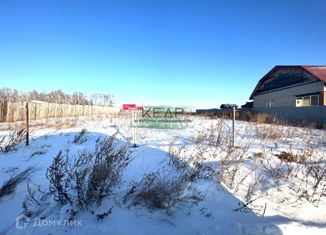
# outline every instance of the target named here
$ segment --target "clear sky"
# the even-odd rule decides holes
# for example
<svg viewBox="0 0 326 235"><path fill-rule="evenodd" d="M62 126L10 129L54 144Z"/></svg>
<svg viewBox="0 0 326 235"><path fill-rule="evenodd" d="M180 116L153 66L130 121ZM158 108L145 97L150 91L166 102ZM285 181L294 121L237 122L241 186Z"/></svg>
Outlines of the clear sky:
<svg viewBox="0 0 326 235"><path fill-rule="evenodd" d="M117 104L125 103L181 105L191 105L204 108L217 107L222 103L236 103L241 105L246 102L258 80L275 65L326 64L326 1L308 0L237 0L196 0L124 0L108 1L91 0L87 1L59 0L48 1L44 0L0 0L0 86L13 88L23 91L30 90L47 91L61 89L66 92L81 91L89 94L97 92L114 94Z"/></svg>

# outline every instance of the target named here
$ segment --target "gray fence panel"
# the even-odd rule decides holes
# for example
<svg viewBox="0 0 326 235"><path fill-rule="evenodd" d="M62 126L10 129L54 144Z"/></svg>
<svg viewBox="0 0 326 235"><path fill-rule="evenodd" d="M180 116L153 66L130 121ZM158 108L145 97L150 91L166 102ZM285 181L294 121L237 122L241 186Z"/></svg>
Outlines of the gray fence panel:
<svg viewBox="0 0 326 235"><path fill-rule="evenodd" d="M252 110L256 113L264 113L272 117L274 117L281 120L295 122L312 122L322 124L326 124L326 106L312 106L310 107L284 107L262 108L255 108Z"/></svg>

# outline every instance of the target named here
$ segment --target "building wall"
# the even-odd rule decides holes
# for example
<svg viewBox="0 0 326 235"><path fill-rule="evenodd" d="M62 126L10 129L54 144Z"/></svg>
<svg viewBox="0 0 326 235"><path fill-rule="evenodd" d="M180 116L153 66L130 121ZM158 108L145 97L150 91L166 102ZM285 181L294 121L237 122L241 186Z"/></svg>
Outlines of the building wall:
<svg viewBox="0 0 326 235"><path fill-rule="evenodd" d="M256 108L265 108L265 101L268 101L273 100L273 107L295 107L296 105L296 95L300 95L308 93L319 92L324 92L324 83L320 81L312 83L297 86L289 87L285 89L281 89L261 94L257 95L254 96L254 103L253 107ZM325 99L325 95L324 98L324 104L326 104Z"/></svg>
<svg viewBox="0 0 326 235"><path fill-rule="evenodd" d="M320 105L324 105L325 107L326 103L326 91L322 92L321 91L320 100Z"/></svg>

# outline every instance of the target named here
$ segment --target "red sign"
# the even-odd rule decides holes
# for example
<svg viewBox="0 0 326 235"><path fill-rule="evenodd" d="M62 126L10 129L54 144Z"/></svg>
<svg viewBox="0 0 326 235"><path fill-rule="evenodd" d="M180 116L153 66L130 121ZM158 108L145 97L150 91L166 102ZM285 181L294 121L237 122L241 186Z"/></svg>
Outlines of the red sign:
<svg viewBox="0 0 326 235"><path fill-rule="evenodd" d="M136 109L136 104L123 104L123 110L125 111L133 109Z"/></svg>
<svg viewBox="0 0 326 235"><path fill-rule="evenodd" d="M138 106L135 104L123 104L122 109L124 110L122 111L135 110L143 110L143 107Z"/></svg>

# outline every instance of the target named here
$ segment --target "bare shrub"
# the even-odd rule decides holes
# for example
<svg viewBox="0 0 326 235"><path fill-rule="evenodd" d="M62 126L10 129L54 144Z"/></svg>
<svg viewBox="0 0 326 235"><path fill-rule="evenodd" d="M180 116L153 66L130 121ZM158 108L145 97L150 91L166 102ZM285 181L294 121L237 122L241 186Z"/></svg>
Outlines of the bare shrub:
<svg viewBox="0 0 326 235"><path fill-rule="evenodd" d="M128 152L127 146L123 146L116 150L117 141L116 134L112 137L108 138L98 143L94 156L94 161L92 166L92 170L89 176L88 186L87 191L87 203L90 204L95 203L99 206L104 198L111 195L113 188L120 183L123 171L127 167L130 162L130 152Z"/></svg>
<svg viewBox="0 0 326 235"><path fill-rule="evenodd" d="M239 173L243 164L245 159L245 155L247 154L247 149L245 148L234 148L230 147L226 150L228 151L222 155L221 156L218 167L216 170L216 181L223 184L230 189L236 189L240 179L238 179Z"/></svg>
<svg viewBox="0 0 326 235"><path fill-rule="evenodd" d="M257 193L258 192L261 185L262 184L264 183L264 177L253 171L250 174L251 178L250 182L247 188L246 194L245 194L244 198L247 203L253 200L254 197L258 198Z"/></svg>
<svg viewBox="0 0 326 235"><path fill-rule="evenodd" d="M61 151L54 159L51 166L48 169L47 176L50 182L50 192L54 195L54 199L62 204L69 204L83 210L90 210L94 204L100 206L103 199L111 195L112 195L114 187L120 183L123 172L130 162L130 153L125 145L119 147L115 133L112 137L108 137L101 141L98 141L94 152L86 153L81 153L74 159L63 156Z"/></svg>
<svg viewBox="0 0 326 235"><path fill-rule="evenodd" d="M227 146L208 146L209 141L205 141L195 144L196 147L191 151L186 151L186 146L180 146L174 147L172 142L170 145L168 156L169 156L171 165L181 172L189 175L192 182L198 179L210 179L215 177L218 183L222 184L230 190L236 193L243 184L243 182L249 178L251 171L246 171L247 167L245 163L248 155L251 142L249 142L245 145L238 148ZM211 159L216 159L216 161L212 161Z"/></svg>
<svg viewBox="0 0 326 235"><path fill-rule="evenodd" d="M273 154L272 151L265 151L260 153L258 158L253 159L258 163L256 170L263 178L258 180L263 182L264 176L267 176L271 187L279 187L286 188L286 192L282 191L282 194L278 195L279 203L294 205L300 201L305 200L318 207L319 204L322 198L326 197L326 174L325 153L321 154L308 148L307 146L304 146L303 150L296 153L284 151L278 154ZM284 195L284 193L292 195L291 197ZM266 183L264 187L268 186ZM255 191L254 189L249 191ZM295 201L289 199L291 198Z"/></svg>
<svg viewBox="0 0 326 235"><path fill-rule="evenodd" d="M22 142L26 139L26 130L24 129L22 129L18 131L14 131L9 134L5 136L0 139L0 148L1 152L8 152L14 150L15 150L16 145L17 145Z"/></svg>
<svg viewBox="0 0 326 235"><path fill-rule="evenodd" d="M218 154L218 149L214 147L202 146L200 144L196 144L196 148L193 149L193 151L187 151L186 145L176 146L171 141L168 152L169 161L169 165L174 167L178 171L183 174L188 174L191 181L193 182L199 179L204 179L211 178L215 171L213 166L216 164L210 163L211 164L206 163L207 157L212 157Z"/></svg>
<svg viewBox="0 0 326 235"><path fill-rule="evenodd" d="M185 145L183 145L179 147L174 147L174 142L171 142L169 146L168 154L169 160L169 164L173 166L178 170L188 170L190 164L189 162L193 159L188 159L188 161L183 159L181 159L182 154L185 153Z"/></svg>
<svg viewBox="0 0 326 235"><path fill-rule="evenodd" d="M49 192L54 194L54 200L58 201L63 205L69 203L67 202L72 203L73 199L70 197L72 197L69 192L70 186L70 182L71 178L69 176L70 171L68 158L62 154L61 150L54 159L51 165L47 170L47 178L49 181L50 185L49 190L51 191Z"/></svg>
<svg viewBox="0 0 326 235"><path fill-rule="evenodd" d="M27 194L24 201L23 202L22 206L24 210L24 212L23 212L25 216L30 217L38 215L48 207L50 203L46 201L48 200L49 194L42 191L40 186L38 184L38 186L31 184L28 180L27 185Z"/></svg>
<svg viewBox="0 0 326 235"><path fill-rule="evenodd" d="M152 212L156 210L163 210L170 215L172 209L179 205L184 203L188 203L195 204L202 200L202 196L195 190L191 188L189 176L187 175L183 175L172 177L163 176L158 172L153 172L148 174L147 174L138 182L133 182L130 187L127 193L124 197L124 203L130 201L130 206L143 206Z"/></svg>
<svg viewBox="0 0 326 235"><path fill-rule="evenodd" d="M101 214L98 214L97 217L98 222L100 220L104 220L104 219L112 214L112 211L114 207L111 207L109 210Z"/></svg>
<svg viewBox="0 0 326 235"><path fill-rule="evenodd" d="M70 177L74 179L75 188L76 194L76 200L77 206L83 210L87 209L88 202L87 195L88 182L88 178L93 169L92 164L93 155L85 153L82 153L76 158L72 164L73 164L73 172L70 172Z"/></svg>
<svg viewBox="0 0 326 235"><path fill-rule="evenodd" d="M262 167L263 172L268 176L275 180L276 179L288 179L291 177L294 170L294 166L288 162L282 160L277 157L270 152L268 151L263 153L263 157L259 158L257 158L259 166Z"/></svg>
<svg viewBox="0 0 326 235"><path fill-rule="evenodd" d="M325 153L318 156L314 156L309 159L314 159L314 161L308 162L305 163L303 170L300 184L297 188L298 199L305 199L310 202L316 206L318 206L322 198L326 197L326 172Z"/></svg>
<svg viewBox="0 0 326 235"><path fill-rule="evenodd" d="M279 195L280 203L287 203L295 206L298 201L305 200L311 203L317 207L322 199L326 196L326 173L325 154L318 154L310 150L304 150L303 153L297 154L290 154L286 152L283 152L276 157L270 154L262 159L260 159L260 166L262 166L264 172L268 173L269 176L272 176L272 180L278 185L282 182L281 186L286 187L288 192L291 192L292 197L297 198L293 201L290 201L290 199L283 195ZM291 184L290 188L288 184Z"/></svg>
<svg viewBox="0 0 326 235"><path fill-rule="evenodd" d="M281 138L283 134L283 130L280 126L274 125L257 125L256 128L256 136L261 139L269 139L276 140Z"/></svg>
<svg viewBox="0 0 326 235"><path fill-rule="evenodd" d="M86 134L86 130L85 128L81 130L81 132L74 137L73 143L78 144L82 144L86 142L87 141Z"/></svg>
<svg viewBox="0 0 326 235"><path fill-rule="evenodd" d="M34 168L30 167L25 170L18 174L17 174L6 181L4 183L0 188L0 198L5 197L3 196L11 195L15 190L18 184L19 184L25 180L32 174L36 171Z"/></svg>
<svg viewBox="0 0 326 235"><path fill-rule="evenodd" d="M230 130L229 132L228 127L225 122L226 121L219 119L216 124L213 124L207 129L198 133L195 137L195 143L198 144L207 144L205 145L216 147L222 144L226 144L229 142L230 138Z"/></svg>

